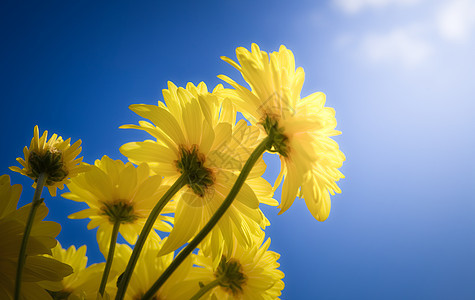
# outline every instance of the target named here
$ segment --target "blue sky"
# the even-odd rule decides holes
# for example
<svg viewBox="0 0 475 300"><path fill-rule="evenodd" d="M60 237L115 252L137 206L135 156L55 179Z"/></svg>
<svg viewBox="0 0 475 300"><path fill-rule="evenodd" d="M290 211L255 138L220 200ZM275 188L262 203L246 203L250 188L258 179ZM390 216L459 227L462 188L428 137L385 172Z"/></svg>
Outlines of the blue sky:
<svg viewBox="0 0 475 300"><path fill-rule="evenodd" d="M320 90L327 94L327 106L334 107L341 135L336 138L347 159L341 171L347 176L339 183L343 193L333 197L330 217L323 223L316 222L299 199L286 213L278 216L275 208L263 208L272 224L266 231L272 240L271 249L281 254L281 268L286 274L282 299L471 299L475 296L475 117L475 56L475 3L470 0L435 1L425 0L336 0L332 1L268 2L221 1L178 3L116 1L112 2L68 1L29 2L5 1L0 4L0 46L1 126L1 174L10 174L13 183L23 184L22 204L29 202L33 194L30 181L8 170L31 139L34 125L74 140L82 139L84 161L91 163L104 154L116 159L125 159L117 149L126 142L144 140L147 136L135 131L117 129L122 124L135 123L139 120L127 107L135 103L157 103L169 79L178 85L204 81L211 87L221 82L215 75L222 74L238 77L231 67L219 59L222 54L233 58L235 48L257 42L264 51L276 51L282 43L294 52L297 65L305 68L306 76L302 96ZM47 197L46 202L50 210L49 219L59 221L64 228L58 238L63 246L87 244L91 263L103 260L95 243L95 232L86 230L86 221L66 219L68 215L82 208L80 204L61 198ZM266 178L273 181L280 166L274 157L266 157L269 164Z"/></svg>

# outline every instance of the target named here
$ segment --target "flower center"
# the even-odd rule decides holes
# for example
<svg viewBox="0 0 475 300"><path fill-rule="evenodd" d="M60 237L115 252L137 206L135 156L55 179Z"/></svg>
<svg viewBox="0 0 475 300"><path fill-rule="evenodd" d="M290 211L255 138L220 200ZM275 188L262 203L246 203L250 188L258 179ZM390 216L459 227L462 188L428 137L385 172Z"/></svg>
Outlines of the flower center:
<svg viewBox="0 0 475 300"><path fill-rule="evenodd" d="M219 281L219 285L229 292L231 292L234 296L242 292L242 289L248 278L243 274L239 261L233 259L227 260L225 256L222 256L220 263L214 275Z"/></svg>
<svg viewBox="0 0 475 300"><path fill-rule="evenodd" d="M139 218L134 213L133 206L128 204L124 201L119 200L112 202L103 202L104 206L100 208L102 209L100 214L108 217L110 222L113 223L119 222L123 224L124 223L132 223Z"/></svg>
<svg viewBox="0 0 475 300"><path fill-rule="evenodd" d="M206 190L214 183L214 178L212 170L204 166L205 158L203 154L199 153L197 145L193 145L190 149L185 148L184 146L180 146L180 158L176 162L176 166L180 173L185 175L186 184L192 189L195 194L201 197L205 195Z"/></svg>
<svg viewBox="0 0 475 300"><path fill-rule="evenodd" d="M134 298L133 296L133 300L138 300L142 299L144 294L140 293L141 294L137 294ZM160 299L158 295L158 294L155 295L151 297L153 298L150 298L150 300L160 300Z"/></svg>
<svg viewBox="0 0 475 300"><path fill-rule="evenodd" d="M63 164L62 156L62 152L55 148L50 148L42 155L35 152L30 152L28 159L28 165L31 172L28 176L36 180L41 173L45 173L47 177L46 185L51 185L62 180L67 177L68 173Z"/></svg>
<svg viewBox="0 0 475 300"><path fill-rule="evenodd" d="M47 290L47 291L53 299L54 300L64 300L68 299L69 295L73 292L67 290L57 291L51 291Z"/></svg>
<svg viewBox="0 0 475 300"><path fill-rule="evenodd" d="M288 137L284 133L284 127L279 127L277 118L273 117L269 115L266 115L265 119L260 123L264 128L269 137L271 138L269 143L267 146L267 150L270 152L276 152L285 157L287 157L289 153L289 141Z"/></svg>

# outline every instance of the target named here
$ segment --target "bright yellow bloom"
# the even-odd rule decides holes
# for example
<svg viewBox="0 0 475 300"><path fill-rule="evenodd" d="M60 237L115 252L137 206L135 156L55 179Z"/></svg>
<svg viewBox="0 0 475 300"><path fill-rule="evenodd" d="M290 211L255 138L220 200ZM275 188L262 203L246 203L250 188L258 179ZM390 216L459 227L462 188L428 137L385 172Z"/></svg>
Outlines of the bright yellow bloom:
<svg viewBox="0 0 475 300"><path fill-rule="evenodd" d="M173 252L162 256L156 256L160 246L157 240L147 240L139 259L125 295L125 300L133 300L140 299L149 289L172 261L174 256ZM189 299L193 295L189 288L183 288L193 284L199 284L195 281L193 283L186 279L189 272L192 266L192 261L191 257L185 260L158 291L153 299L168 300L176 300ZM113 270L118 276L124 272L132 251L128 245L124 244L117 244L116 252L113 264ZM106 291L108 295L110 295L113 300L117 292L116 284L118 277L116 276L108 285Z"/></svg>
<svg viewBox="0 0 475 300"><path fill-rule="evenodd" d="M329 194L341 192L335 182L344 177L338 169L342 166L345 156L339 149L338 144L329 137L341 133L333 129L336 127L335 111L331 108L325 106L325 95L320 92L315 93L301 99L300 95L304 79L304 72L302 68L295 69L294 57L291 51L281 46L279 52L274 52L269 55L253 43L251 52L244 48L240 47L235 50L240 65L226 57L221 58L239 70L251 90L238 84L227 76L222 75L218 76L235 88L221 91L222 96L229 97L252 123L256 124L267 134L274 132L274 140L272 152L280 153L281 165L281 172L275 185L275 189L285 176L280 207L282 213L290 207L297 196L304 198L308 208L315 218L320 221L324 221L329 215L331 203Z"/></svg>
<svg viewBox="0 0 475 300"><path fill-rule="evenodd" d="M59 233L61 229L60 224L49 221L42 221L46 216L49 209L42 203L38 208L36 216L31 232L26 252L27 256L23 272L22 283L22 298L34 300L39 299L52 299L49 295L38 283L39 281L46 280L58 282L68 275L72 273L71 267L48 257L44 257L43 254L51 254L51 248L55 247L57 242L55 238ZM10 179L8 175L2 175L0 178L0 230L1 234L0 245L0 299L13 299L14 292L15 278L19 253L27 218L31 208L31 204L24 206L17 210L16 209L21 192L21 185L10 186Z"/></svg>
<svg viewBox="0 0 475 300"><path fill-rule="evenodd" d="M23 166L23 170L15 166L9 167L13 171L18 172L35 180L33 187L36 187L36 181L40 173L46 173L47 177L46 184L51 195L56 197L56 188L63 189L65 184L69 182L68 178L72 178L82 171L82 166L80 165L82 158L76 158L81 151L81 140L76 141L73 145L70 145L71 138L64 141L61 137L54 133L47 142L47 132L46 130L40 138L38 126L34 127L34 135L29 148L25 146L23 151L24 153L24 159L17 157L17 161Z"/></svg>
<svg viewBox="0 0 475 300"><path fill-rule="evenodd" d="M141 164L136 168L130 162L125 164L119 160L113 160L104 155L101 160L96 160L94 165L89 165L87 171L72 179L68 186L70 192L62 194L64 198L88 204L89 208L70 215L71 219L91 218L87 229L92 229L98 227L97 236L99 242L110 239L113 226L116 221L121 222L119 231L128 243L134 244L148 216L156 203L169 187L161 185L162 179L159 175L150 176L150 171L147 164ZM166 222L173 222L173 217L160 215L153 228L163 231L170 231L172 226ZM163 210L161 214L172 213L175 208L174 203L170 202ZM151 234L156 235L154 230Z"/></svg>
<svg viewBox="0 0 475 300"><path fill-rule="evenodd" d="M146 131L157 139L129 143L122 146L119 151L135 163L148 162L153 170L163 175L168 182L174 182L183 173L188 174L186 181L187 186L174 198L178 199L174 227L161 250L161 254L174 250L190 240L209 220L228 194L235 181L240 170L252 151L249 145L254 146L259 132L253 133L252 128L243 121L234 126L236 112L229 101L220 104L215 93L223 87L217 86L213 92L209 94L205 84L201 83L196 87L190 83L184 88L178 88L169 81L168 89L162 90L166 105L160 102L156 105L137 104L129 107L140 116L151 120L153 124L141 120L138 125L126 125L121 128L132 128ZM267 225L267 221L258 207L259 202L273 204L271 187L265 180L257 179L265 170L265 163L261 158L233 203L201 246L208 250L207 244L221 245L224 240L232 242L234 234L240 244L249 245L254 235Z"/></svg>
<svg viewBox="0 0 475 300"><path fill-rule="evenodd" d="M53 292L50 288L51 282L41 282L40 285L47 290L49 290L54 300L55 299L82 300L85 299L96 299L97 292L98 292L102 274L104 267L104 263L96 264L86 267L87 263L86 249L85 245L80 247L76 250L75 246L71 246L67 250L62 248L59 242L56 247L52 250L52 257L57 260L71 266L74 271L72 274L64 278L61 282L61 289Z"/></svg>
<svg viewBox="0 0 475 300"><path fill-rule="evenodd" d="M265 300L278 299L284 287L283 279L285 274L277 269L280 265L277 261L280 255L272 251L268 251L270 244L270 238L263 245L264 237L263 231L260 236L254 240L253 246L249 249L245 249L237 243L234 244L234 248L228 250L217 260L213 257L205 257L201 251L195 258L195 264L199 267L194 267L188 278L192 280L198 281L205 285L218 281L217 286L203 296L201 299L242 299ZM200 288L196 285L192 287L195 294ZM220 262L218 264L214 263L216 261Z"/></svg>

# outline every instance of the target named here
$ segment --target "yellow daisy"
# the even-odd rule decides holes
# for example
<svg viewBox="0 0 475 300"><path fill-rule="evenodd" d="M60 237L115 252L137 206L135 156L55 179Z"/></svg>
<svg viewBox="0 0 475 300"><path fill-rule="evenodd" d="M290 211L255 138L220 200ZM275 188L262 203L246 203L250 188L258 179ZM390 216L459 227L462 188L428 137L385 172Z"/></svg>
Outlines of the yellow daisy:
<svg viewBox="0 0 475 300"><path fill-rule="evenodd" d="M129 300L141 299L143 296L171 262L174 256L173 252L162 256L156 256L160 246L156 239L147 240L130 282L124 299ZM169 300L173 300L190 299L193 291L188 288L184 288L199 282L191 282L186 279L189 272L192 266L192 260L190 256L173 274L169 279L158 291L152 299ZM113 269L116 274L122 274L125 269L132 251L128 245L124 244L117 244L116 254L114 258ZM116 283L118 276L109 283L106 290L108 295L114 298L117 291Z"/></svg>
<svg viewBox="0 0 475 300"><path fill-rule="evenodd" d="M235 50L239 64L226 57L221 58L240 71L244 79L249 85L251 89L242 86L225 75L218 76L231 85L235 89L226 89L221 91L219 95L230 98L251 122L258 125L262 131L268 134L272 134L273 142L271 152L279 153L281 161L281 172L275 186L284 178L280 208L282 213L290 207L297 196L304 198L308 208L315 218L320 221L324 221L329 215L331 203L329 194L341 193L335 182L344 177L338 169L342 166L345 156L339 149L338 144L329 137L339 135L339 131L333 130L336 126L335 111L331 108L325 106L325 95L320 92L315 93L301 99L300 95L304 79L304 72L302 68L296 68L293 53L281 45L279 52L274 52L269 55L253 43L251 52L244 48L240 47Z"/></svg>
<svg viewBox="0 0 475 300"><path fill-rule="evenodd" d="M48 257L44 257L43 254L51 254L51 250L57 243L55 238L59 233L61 228L59 224L51 221L42 221L46 216L49 209L42 203L38 208L37 213L30 236L28 245L26 249L27 258L24 266L22 280L22 295L23 299L52 299L49 295L38 283L39 281L46 280L58 282L68 275L72 273L71 267ZM0 299L13 299L15 282L15 277L17 270L18 255L20 248L27 218L32 204L24 206L17 210L16 208L21 192L21 185L10 185L10 179L8 175L2 175L0 178L0 230L2 237L0 240Z"/></svg>
<svg viewBox="0 0 475 300"><path fill-rule="evenodd" d="M25 146L24 151L24 159L17 157L17 161L23 166L23 170L16 166L9 167L13 171L18 172L35 180L33 187L36 187L36 181L41 173L46 173L47 177L45 186L47 186L49 191L52 196L56 196L56 188L63 189L65 184L69 183L68 178L72 178L82 171L82 166L80 165L82 158L76 158L81 151L81 140L76 141L73 145L70 145L71 138L65 141L54 133L48 141L47 139L47 131L45 131L40 138L38 126L34 127L34 135L29 148Z"/></svg>
<svg viewBox="0 0 475 300"><path fill-rule="evenodd" d="M263 245L264 237L264 232L259 237L255 239L253 246L249 249L245 249L235 242L234 248L228 250L221 256L218 264L212 262L216 261L216 258L204 256L202 252L197 255L194 262L197 267L194 267L188 276L189 280L199 281L202 287L200 299L242 299L265 300L278 299L284 287L283 279L285 274L278 269L280 265L277 261L280 255L272 251L268 251L270 244L270 238ZM196 285L192 287L196 296L200 288Z"/></svg>
<svg viewBox="0 0 475 300"><path fill-rule="evenodd" d="M217 86L213 92L209 93L205 84L201 82L197 87L190 83L184 88L179 88L169 81L168 89L163 90L165 104L152 105L138 104L129 108L140 116L151 120L153 124L141 120L138 125L126 125L121 128L132 128L146 131L156 139L129 143L122 146L119 151L135 163L148 162L153 170L162 174L168 182L173 182L185 173L186 187L174 198L178 199L175 215L175 224L160 253L163 254L176 249L188 241L205 225L221 204L236 180L238 173L253 150L246 147L256 140L258 136L242 134L250 131L244 120L233 127L236 112L228 101L221 105L215 94L223 87ZM259 192L254 192L248 182L245 183L233 203L202 245L221 245L224 239L231 242L234 234L240 244L249 245L255 235L268 223L258 207L260 201L272 204L270 184L258 180L251 181ZM250 179L259 177L265 169L265 165L261 158L255 171L250 174Z"/></svg>
<svg viewBox="0 0 475 300"><path fill-rule="evenodd" d="M89 208L70 215L72 219L90 218L88 229L99 227L97 234L98 241L102 242L110 239L113 226L116 221L120 222L119 232L128 243L134 244L150 212L158 200L166 191L169 187L161 185L162 179L159 175L150 176L150 171L148 165L144 163L135 168L130 162L125 164L119 160L113 160L104 155L101 160L96 160L94 165L89 165L87 171L72 179L68 186L70 192L62 194L64 198L88 204ZM172 226L166 222L173 223L173 218L165 215L160 215L153 228L163 231L170 231ZM161 214L172 213L175 208L174 203L170 202L163 210ZM151 233L156 235L156 231Z"/></svg>
<svg viewBox="0 0 475 300"><path fill-rule="evenodd" d="M72 246L67 249L63 249L59 243L52 251L52 257L57 260L71 266L74 271L72 274L64 278L61 282L61 289L56 291L51 291L51 282L40 282L40 285L47 290L48 290L53 299L83 300L84 299L96 299L96 296L104 267L104 263L96 264L86 267L88 259L86 255L86 246L81 246L77 250L75 246Z"/></svg>

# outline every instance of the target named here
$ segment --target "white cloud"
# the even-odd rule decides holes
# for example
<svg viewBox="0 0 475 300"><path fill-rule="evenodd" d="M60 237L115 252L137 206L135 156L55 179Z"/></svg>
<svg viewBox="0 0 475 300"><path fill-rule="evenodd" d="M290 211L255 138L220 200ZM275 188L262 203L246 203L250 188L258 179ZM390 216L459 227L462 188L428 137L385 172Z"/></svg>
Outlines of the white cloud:
<svg viewBox="0 0 475 300"><path fill-rule="evenodd" d="M393 31L388 34L382 34L378 35L372 34L366 36L362 39L360 49L369 60L374 63L388 63L398 65L402 65L406 67L413 67L426 61L431 55L433 51L432 45L416 34L409 28L399 29Z"/></svg>
<svg viewBox="0 0 475 300"><path fill-rule="evenodd" d="M456 42L464 42L468 40L472 32L475 28L475 1L471 0L453 0L446 3L439 8L437 15L437 29L442 38Z"/></svg>
<svg viewBox="0 0 475 300"><path fill-rule="evenodd" d="M338 35L333 42L336 47L358 54L358 58L366 60L369 64L377 64L390 65L396 67L415 67L434 59L441 60L440 56L448 49L462 49L454 46L457 42L462 47L475 41L475 0L441 0L432 2L425 0L425 5L412 9L409 15L414 16L411 21L403 20L401 24L397 25L386 31L383 29L386 25L382 21L382 29L368 28L362 32L348 32ZM366 8L375 7L384 7L403 3L410 5L424 0L332 0L341 6L344 11L356 13ZM368 18L365 14L360 18ZM384 14L391 13L385 10Z"/></svg>
<svg viewBox="0 0 475 300"><path fill-rule="evenodd" d="M408 6L416 4L420 2L420 0L334 0L335 4L346 13L355 14L367 8L381 8L386 7L390 5L395 5Z"/></svg>

